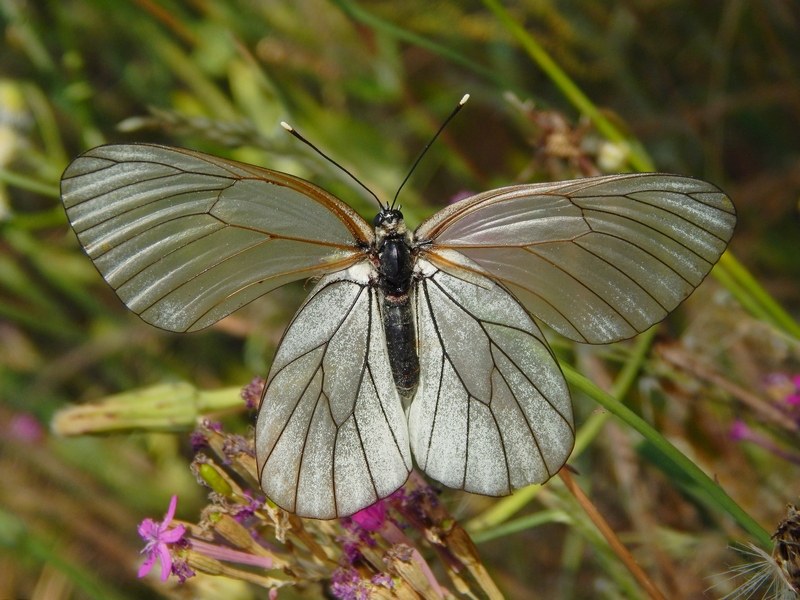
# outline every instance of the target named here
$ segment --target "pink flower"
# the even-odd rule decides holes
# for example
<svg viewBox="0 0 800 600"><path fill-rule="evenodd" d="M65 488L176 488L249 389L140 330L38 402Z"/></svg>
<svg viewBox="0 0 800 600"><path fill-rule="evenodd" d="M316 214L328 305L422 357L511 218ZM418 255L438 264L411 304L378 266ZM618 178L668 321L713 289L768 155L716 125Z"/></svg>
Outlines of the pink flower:
<svg viewBox="0 0 800 600"><path fill-rule="evenodd" d="M23 412L15 414L12 418L10 424L10 432L13 437L21 441L32 443L36 443L42 440L43 436L43 432L42 427L38 420L30 413Z"/></svg>
<svg viewBox="0 0 800 600"><path fill-rule="evenodd" d="M790 405L795 406L800 405L800 375L796 375L791 378L791 380L794 388L793 393L788 394L785 399L786 403Z"/></svg>
<svg viewBox="0 0 800 600"><path fill-rule="evenodd" d="M143 520L138 527L138 534L147 542L141 553L148 555L138 572L138 577L143 577L151 571L158 558L161 564L161 580L166 581L173 567L172 557L168 545L177 543L184 535L186 528L180 524L170 528L175 512L177 504L177 496L173 495L163 521L157 522L148 518Z"/></svg>
<svg viewBox="0 0 800 600"><path fill-rule="evenodd" d="M796 464L800 464L800 455L788 451L779 446L770 439L749 428L747 424L737 418L731 426L729 433L732 440L737 441L745 441L753 443L763 448L781 458Z"/></svg>
<svg viewBox="0 0 800 600"><path fill-rule="evenodd" d="M333 572L331 580L331 585L330 590L333 596L341 600L367 600L369 596L369 592L366 583L355 569L340 567Z"/></svg>
<svg viewBox="0 0 800 600"><path fill-rule="evenodd" d="M247 408L253 410L259 407L266 381L263 377L257 377L259 376L253 378L249 384L242 389L241 394L242 399L245 401Z"/></svg>
<svg viewBox="0 0 800 600"><path fill-rule="evenodd" d="M367 531L372 532L379 530L383 525L386 520L386 503L382 500L352 515L351 520Z"/></svg>
<svg viewBox="0 0 800 600"><path fill-rule="evenodd" d="M800 404L800 375L788 375L784 373L774 373L767 376L765 380L766 388L773 400L783 402L793 409Z"/></svg>
<svg viewBox="0 0 800 600"><path fill-rule="evenodd" d="M744 422L744 421L736 419L731 426L729 434L731 438L735 441L750 440L752 436L749 427Z"/></svg>

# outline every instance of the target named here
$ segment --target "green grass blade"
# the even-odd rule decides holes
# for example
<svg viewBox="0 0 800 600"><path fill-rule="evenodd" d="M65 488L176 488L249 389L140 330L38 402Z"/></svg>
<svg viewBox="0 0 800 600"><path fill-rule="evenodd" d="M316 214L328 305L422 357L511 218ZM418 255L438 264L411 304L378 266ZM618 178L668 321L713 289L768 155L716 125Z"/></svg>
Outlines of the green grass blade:
<svg viewBox="0 0 800 600"><path fill-rule="evenodd" d="M638 432L649 442L662 458L666 459L692 486L691 490L694 495L708 505L728 514L763 547L770 547L771 541L770 534L748 514L716 483L693 462L681 452L649 424L618 400L598 387L588 379L567 365L562 365L566 378L570 385L591 397L607 410Z"/></svg>

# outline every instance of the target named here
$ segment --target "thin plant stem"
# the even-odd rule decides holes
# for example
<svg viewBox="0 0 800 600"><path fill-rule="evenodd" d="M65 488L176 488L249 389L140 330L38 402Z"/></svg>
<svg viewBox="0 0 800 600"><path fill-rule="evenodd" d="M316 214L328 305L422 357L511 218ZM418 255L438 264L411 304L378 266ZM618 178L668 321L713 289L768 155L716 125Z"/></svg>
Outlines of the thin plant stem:
<svg viewBox="0 0 800 600"><path fill-rule="evenodd" d="M567 489L576 499L587 515L597 528L626 567L641 586L648 594L650 598L657 600L667 600L664 596L638 564L611 527L598 510L575 482L567 468L562 468L558 473Z"/></svg>
<svg viewBox="0 0 800 600"><path fill-rule="evenodd" d="M624 142L630 144L629 164L639 171L655 171L652 162L640 145L626 136L612 123L603 114L599 109L555 61L550 56L531 34L512 17L499 0L483 0L484 3L515 38L535 63L539 66L573 106L587 116L595 125L600 133L613 142ZM797 339L800 339L800 326L764 289L729 251L724 253L713 273L738 300L756 317L771 322Z"/></svg>
<svg viewBox="0 0 800 600"><path fill-rule="evenodd" d="M26 175L14 172L4 168L0 168L0 181L12 186L31 192L45 196L57 198L59 195L59 187L48 183L42 182Z"/></svg>
<svg viewBox="0 0 800 600"><path fill-rule="evenodd" d="M652 162L643 149L635 141L627 137L603 115L601 111L554 60L550 56L531 34L526 30L512 17L499 0L483 0L484 5L492 11L504 27L510 32L532 59L550 79L572 105L592 121L600 133L612 142L627 143L630 148L629 162L636 170L645 172L654 170Z"/></svg>
<svg viewBox="0 0 800 600"><path fill-rule="evenodd" d="M517 491L512 495L501 499L496 502L488 509L468 522L465 527L468 531L476 533L489 528L494 528L509 519L534 499L541 489L541 485L531 485ZM624 397L635 382L638 373L641 369L657 332L658 327L653 327L637 338L633 350L614 383L612 388L614 397ZM589 417L577 432L575 446L571 456L571 460L581 455L591 442L600 432L611 414L607 412L598 412Z"/></svg>
<svg viewBox="0 0 800 600"><path fill-rule="evenodd" d="M358 3L347 0L334 0L334 4L340 8L346 15L355 21L381 32L439 55L484 77L503 88L512 87L511 83L502 78L496 71L474 61L470 60L463 55L446 46L437 43L410 30L400 27L373 14L359 6Z"/></svg>

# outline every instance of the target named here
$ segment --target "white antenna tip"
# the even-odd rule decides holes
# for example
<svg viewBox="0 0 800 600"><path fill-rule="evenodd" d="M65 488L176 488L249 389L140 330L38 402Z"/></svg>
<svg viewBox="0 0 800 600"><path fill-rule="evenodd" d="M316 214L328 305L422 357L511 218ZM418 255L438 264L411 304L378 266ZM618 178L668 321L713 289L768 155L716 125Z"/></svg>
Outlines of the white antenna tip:
<svg viewBox="0 0 800 600"><path fill-rule="evenodd" d="M470 94L465 94L462 98L460 102L459 101L459 106L463 106L469 99L470 98Z"/></svg>
<svg viewBox="0 0 800 600"><path fill-rule="evenodd" d="M293 127L284 121L283 120L280 124L285 130L289 132L293 132L294 131Z"/></svg>

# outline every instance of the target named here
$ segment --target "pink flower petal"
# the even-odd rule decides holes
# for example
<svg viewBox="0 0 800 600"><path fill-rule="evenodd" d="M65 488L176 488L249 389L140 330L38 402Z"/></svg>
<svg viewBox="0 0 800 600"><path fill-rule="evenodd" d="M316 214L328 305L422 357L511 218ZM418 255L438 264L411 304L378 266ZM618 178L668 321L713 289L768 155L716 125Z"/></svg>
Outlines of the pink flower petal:
<svg viewBox="0 0 800 600"><path fill-rule="evenodd" d="M163 531L159 537L160 542L165 543L173 543L177 542L182 538L185 533L186 528L182 525L177 525L172 529Z"/></svg>
<svg viewBox="0 0 800 600"><path fill-rule="evenodd" d="M172 522L177 504L177 496L172 496L169 506L163 521L157 522L150 519L144 519L137 528L139 534L145 542L145 546L141 553L148 555L138 571L139 577L143 577L149 573L157 560L161 562L161 580L166 581L172 570L173 563L169 545L179 542L184 535L186 530L184 525L177 524L172 527Z"/></svg>
<svg viewBox="0 0 800 600"><path fill-rule="evenodd" d="M145 560L139 568L137 576L141 578L145 577L152 569L155 562L156 558L155 554L149 554Z"/></svg>
<svg viewBox="0 0 800 600"><path fill-rule="evenodd" d="M383 501L378 502L352 515L352 520L364 529L368 531L376 531L380 529L385 521L386 517L386 507Z"/></svg>
<svg viewBox="0 0 800 600"><path fill-rule="evenodd" d="M732 439L736 441L749 438L750 433L750 429L744 422L740 420L736 420L731 426L729 435Z"/></svg>
<svg viewBox="0 0 800 600"><path fill-rule="evenodd" d="M161 580L165 582L168 578L171 571L172 565L172 559L169 551L166 545L159 545L157 548L158 555L160 559L161 565Z"/></svg>
<svg viewBox="0 0 800 600"><path fill-rule="evenodd" d="M172 495L169 506L164 518L162 522L165 527L167 525L173 520L176 509L178 499L177 495Z"/></svg>
<svg viewBox="0 0 800 600"><path fill-rule="evenodd" d="M155 522L152 519L146 518L139 525L137 529L140 536L147 541L153 537L157 531L157 527Z"/></svg>

